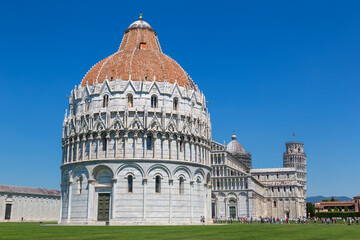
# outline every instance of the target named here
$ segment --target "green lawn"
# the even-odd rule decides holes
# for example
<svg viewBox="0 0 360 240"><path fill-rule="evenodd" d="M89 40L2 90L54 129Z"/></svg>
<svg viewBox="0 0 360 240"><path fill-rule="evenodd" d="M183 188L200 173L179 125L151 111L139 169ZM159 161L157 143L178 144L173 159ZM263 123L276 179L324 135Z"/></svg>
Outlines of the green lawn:
<svg viewBox="0 0 360 240"><path fill-rule="evenodd" d="M15 239L49 239L53 240L60 239L130 239L226 239L274 239L278 240L283 239L343 239L360 239L360 226L336 225L269 225L253 224L241 225L237 224L225 225L189 226L55 226L45 225L41 226L37 223L0 223L0 239L4 239L8 240Z"/></svg>

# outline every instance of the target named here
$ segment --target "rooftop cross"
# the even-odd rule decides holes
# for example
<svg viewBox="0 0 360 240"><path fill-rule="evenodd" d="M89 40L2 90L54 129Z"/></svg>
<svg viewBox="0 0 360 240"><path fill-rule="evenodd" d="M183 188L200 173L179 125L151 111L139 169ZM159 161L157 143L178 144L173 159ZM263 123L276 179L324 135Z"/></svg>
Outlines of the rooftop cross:
<svg viewBox="0 0 360 240"><path fill-rule="evenodd" d="M139 15L139 20L143 20L142 13L141 11Z"/></svg>

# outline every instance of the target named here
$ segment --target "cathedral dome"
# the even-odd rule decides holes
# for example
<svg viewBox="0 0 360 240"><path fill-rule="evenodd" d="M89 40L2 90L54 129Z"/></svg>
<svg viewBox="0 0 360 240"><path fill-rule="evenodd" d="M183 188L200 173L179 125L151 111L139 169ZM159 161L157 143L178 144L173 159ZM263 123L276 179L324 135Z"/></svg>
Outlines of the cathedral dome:
<svg viewBox="0 0 360 240"><path fill-rule="evenodd" d="M236 140L237 138L235 134L232 135L232 140L227 146L226 150L235 156L239 155L237 154L242 154L246 153L246 152L242 145L237 141Z"/></svg>
<svg viewBox="0 0 360 240"><path fill-rule="evenodd" d="M182 68L178 63L168 56L163 53L156 33L149 24L142 19L142 15L141 14L138 20L131 24L125 32L119 49L117 52L102 60L90 69L83 79L81 85L83 86L104 82L106 78L109 81L114 81L119 79L137 81L151 81L175 83L176 82L181 86L188 88L197 89L187 73Z"/></svg>

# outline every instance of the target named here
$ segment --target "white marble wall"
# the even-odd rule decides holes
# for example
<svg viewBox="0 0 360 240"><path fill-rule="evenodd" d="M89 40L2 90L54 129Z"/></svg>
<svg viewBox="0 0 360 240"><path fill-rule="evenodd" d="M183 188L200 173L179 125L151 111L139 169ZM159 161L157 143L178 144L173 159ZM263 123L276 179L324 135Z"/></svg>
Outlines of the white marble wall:
<svg viewBox="0 0 360 240"><path fill-rule="evenodd" d="M60 223L65 224L85 223L90 224L97 223L98 192L110 192L110 224L182 224L199 223L201 215L210 220L210 168L197 164L183 164L178 161L161 163L149 160L147 161L117 161L77 163L64 165L62 169L63 175L62 179L63 205L62 218ZM155 193L155 176L161 176L161 193ZM130 173L133 178L133 192L128 192L128 186L127 177ZM184 192L180 195L179 188L179 180L181 176L184 180ZM82 178L82 189L81 194L78 188L80 186L77 179ZM67 196L67 192L72 193Z"/></svg>
<svg viewBox="0 0 360 240"><path fill-rule="evenodd" d="M21 221L22 217L26 221L58 221L59 217L60 209L60 197L44 196L36 195L14 194L0 193L0 221L9 221L5 219L5 210L6 204L12 204L11 212L11 216L10 221Z"/></svg>

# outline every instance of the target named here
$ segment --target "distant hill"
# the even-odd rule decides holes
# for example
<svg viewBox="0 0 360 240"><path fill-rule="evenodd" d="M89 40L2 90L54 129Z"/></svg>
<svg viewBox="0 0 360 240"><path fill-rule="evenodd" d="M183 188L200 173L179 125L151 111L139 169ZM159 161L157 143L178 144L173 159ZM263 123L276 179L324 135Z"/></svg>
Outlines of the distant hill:
<svg viewBox="0 0 360 240"><path fill-rule="evenodd" d="M312 202L313 203L322 201L324 199L331 199L333 197L338 200L341 201L352 201L353 199L354 198L350 198L346 196L332 196L328 197L320 196L315 196L311 197L307 197L306 201L308 202Z"/></svg>

